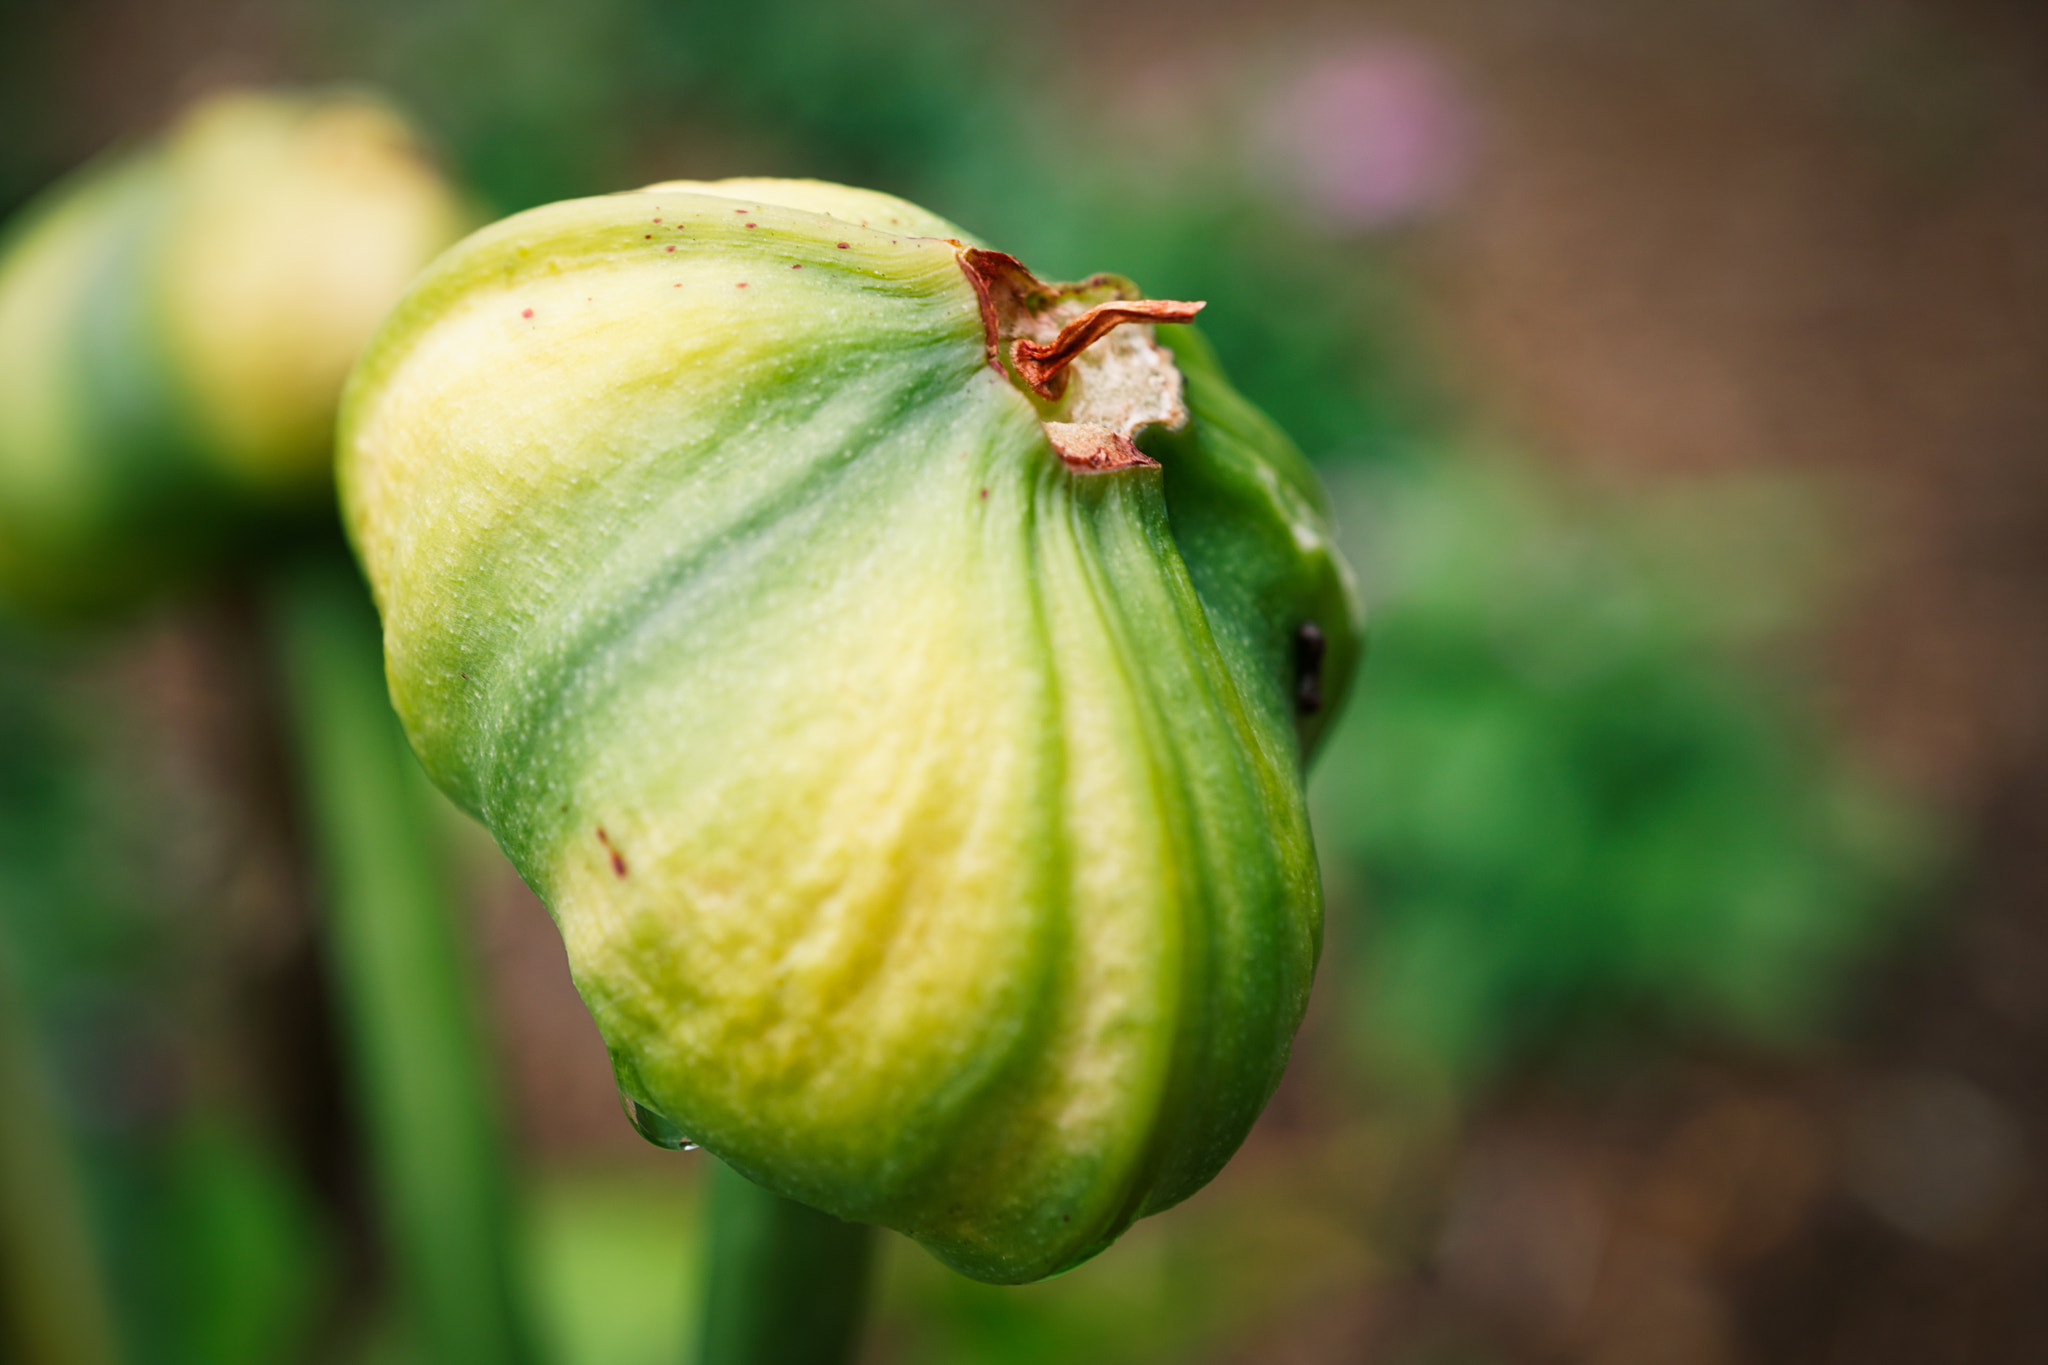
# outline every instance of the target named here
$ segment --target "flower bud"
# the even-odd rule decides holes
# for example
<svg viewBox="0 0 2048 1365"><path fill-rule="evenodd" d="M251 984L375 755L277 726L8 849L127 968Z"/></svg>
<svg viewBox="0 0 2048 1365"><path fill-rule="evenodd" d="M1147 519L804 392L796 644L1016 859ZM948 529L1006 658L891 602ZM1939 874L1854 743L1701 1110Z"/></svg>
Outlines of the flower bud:
<svg viewBox="0 0 2048 1365"><path fill-rule="evenodd" d="M342 383L357 352L414 274L462 230L461 209L393 112L359 95L304 98L234 93L200 103L159 142L94 164L54 189L13 224L0 261L0 599L44 613L115 603L139 595L166 575L213 554L260 513L316 502L330 485L332 422Z"/></svg>
<svg viewBox="0 0 2048 1365"><path fill-rule="evenodd" d="M488 827L552 911L638 1127L666 1145L701 1144L761 1184L839 1216L899 1228L967 1275L1020 1283L1072 1266L1210 1179L1239 1144L1278 1081L1309 990L1320 935L1320 892L1301 791L1305 747L1340 696L1358 651L1352 594L1311 471L1275 428L1230 389L1187 319L1198 305L1145 300L1117 277L1050 285L919 208L875 193L806 182L676 183L531 210L471 236L426 273L360 361L343 408L340 462L345 517L382 609L392 696L429 773Z"/></svg>

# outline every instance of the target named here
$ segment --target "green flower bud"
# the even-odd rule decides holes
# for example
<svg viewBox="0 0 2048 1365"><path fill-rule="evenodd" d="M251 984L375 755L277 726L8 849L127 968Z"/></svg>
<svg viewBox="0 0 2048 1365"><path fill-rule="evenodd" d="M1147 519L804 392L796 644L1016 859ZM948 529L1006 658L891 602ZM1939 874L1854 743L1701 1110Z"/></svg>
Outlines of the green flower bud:
<svg viewBox="0 0 2048 1365"><path fill-rule="evenodd" d="M160 142L96 163L54 189L14 224L0 256L0 600L51 613L124 601L219 547L260 513L316 502L330 486L332 423L341 387L356 354L416 272L462 231L461 209L394 113L362 97L293 98L235 93L199 104Z"/></svg>
<svg viewBox="0 0 2048 1365"><path fill-rule="evenodd" d="M1308 994L1320 934L1320 892L1301 791L1305 749L1357 658L1353 599L1311 470L1274 427L1229 388L1195 332L1173 324L1199 306L1145 301L1115 276L1051 286L922 210L879 194L802 181L664 185L525 212L470 237L427 272L361 360L343 407L343 510L383 613L392 696L429 773L488 826L554 915L638 1126L658 1142L702 1144L763 1185L845 1218L892 1225L975 1278L1020 1283L1072 1266L1209 1180L1240 1143L1279 1079Z"/></svg>

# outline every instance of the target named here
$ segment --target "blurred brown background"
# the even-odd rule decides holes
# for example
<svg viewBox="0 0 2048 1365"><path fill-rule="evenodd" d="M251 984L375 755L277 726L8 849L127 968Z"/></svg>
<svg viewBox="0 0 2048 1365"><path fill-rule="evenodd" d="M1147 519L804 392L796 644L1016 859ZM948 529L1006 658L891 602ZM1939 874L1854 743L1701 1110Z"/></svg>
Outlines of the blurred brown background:
<svg viewBox="0 0 2048 1365"><path fill-rule="evenodd" d="M1932 854L1901 918L1831 982L1824 1024L1772 1041L1704 1027L1655 1032L1654 1047L1519 1055L1471 1085L1392 1087L1355 1059L1351 962L1373 951L1371 896L1339 867L1320 993L1288 1080L1250 1144L1213 1187L1067 1278L1021 1291L969 1287L896 1244L873 1361L1807 1363L2048 1360L2048 208L2048 13L2025 3L1476 0L1342 5L1067 4L959 13L897 5L814 32L801 5L718 27L673 80L634 54L697 30L637 28L659 6L375 5L14 2L0 13L0 193L11 204L111 142L149 131L194 92L228 82L379 81L413 104L492 210L663 177L751 172L866 176L950 214L1025 223L1080 160L1093 178L1058 212L1083 225L1125 201L1236 193L1299 222L1230 249L1299 263L1254 276L1230 255L1161 257L1187 289L1259 318L1218 342L1254 358L1332 269L1360 272L1341 297L1397 300L1354 349L1392 397L1297 420L1285 354L1247 386L1332 469L1417 445L1508 451L1569 503L1621 521L1653 502L1720 541L1695 590L1775 611L1751 573L1797 582L1803 623L1746 651L1875 782L1919 809ZM125 753L188 814L171 873L187 911L223 928L188 994L180 1057L229 1057L333 1210L360 1206L331 1080L304 1070L322 1051L315 952L246 604L231 590L62 668L66 688L124 716ZM565 1358L660 1359L684 1309L624 1300L676 1285L689 1258L690 1160L645 1147L626 1125L545 913L476 834L470 842L478 947L524 1164L534 1173L537 1291L557 1306ZM846 100L920 80L936 109L989 81L1012 94L953 144L907 142L897 112L843 121L745 73L848 31ZM1345 180L1352 117L1408 129ZM346 1291L326 1313L358 1313L375 1265L344 1249ZM1012 184L1002 163L1021 141L1040 157ZM1054 257L1087 240L1078 225L1045 234ZM1628 1007L1599 1025L1626 1041L1638 1028ZM1398 641L1380 636L1360 694ZM1771 498L1715 497L1761 478ZM1053 111L1022 134L1016 109Z"/></svg>

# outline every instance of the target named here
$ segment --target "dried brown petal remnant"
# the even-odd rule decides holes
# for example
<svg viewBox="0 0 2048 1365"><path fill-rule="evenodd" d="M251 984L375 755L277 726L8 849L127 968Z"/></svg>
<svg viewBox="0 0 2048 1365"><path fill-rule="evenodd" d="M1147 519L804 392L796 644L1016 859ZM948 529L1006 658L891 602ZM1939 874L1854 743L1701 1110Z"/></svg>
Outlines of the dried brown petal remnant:
<svg viewBox="0 0 2048 1365"><path fill-rule="evenodd" d="M1018 372L1043 398L1058 399L1066 388L1067 366L1096 341L1124 322L1137 321L1184 323L1192 321L1205 303L1156 300L1109 301L1092 307L1061 329L1054 341L1048 346L1023 338L1013 344L1011 355Z"/></svg>
<svg viewBox="0 0 2048 1365"><path fill-rule="evenodd" d="M1156 423L1175 431L1187 422L1180 375L1169 353L1153 339L1150 323L1191 321L1203 303L1139 299L1129 281L1107 274L1069 285L1041 282L1013 256L955 244L962 270L977 291L990 364L1035 400L1049 442L1071 468L1093 472L1156 464L1132 443L1139 428Z"/></svg>
<svg viewBox="0 0 2048 1365"><path fill-rule="evenodd" d="M1043 426L1048 438L1065 463L1073 468L1096 472L1132 467L1156 466L1157 462L1141 452L1127 439L1102 427L1078 423L1044 422Z"/></svg>

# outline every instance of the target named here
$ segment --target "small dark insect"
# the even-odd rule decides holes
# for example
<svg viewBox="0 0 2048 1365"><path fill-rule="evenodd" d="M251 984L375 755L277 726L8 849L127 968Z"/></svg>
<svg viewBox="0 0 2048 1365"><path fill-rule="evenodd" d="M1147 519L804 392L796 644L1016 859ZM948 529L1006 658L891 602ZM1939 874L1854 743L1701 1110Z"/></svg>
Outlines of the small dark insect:
<svg viewBox="0 0 2048 1365"><path fill-rule="evenodd" d="M1322 709L1321 671L1327 644L1324 634L1314 622L1305 622L1296 631L1294 645L1294 659L1296 674L1295 705L1298 714L1305 717L1317 714Z"/></svg>

